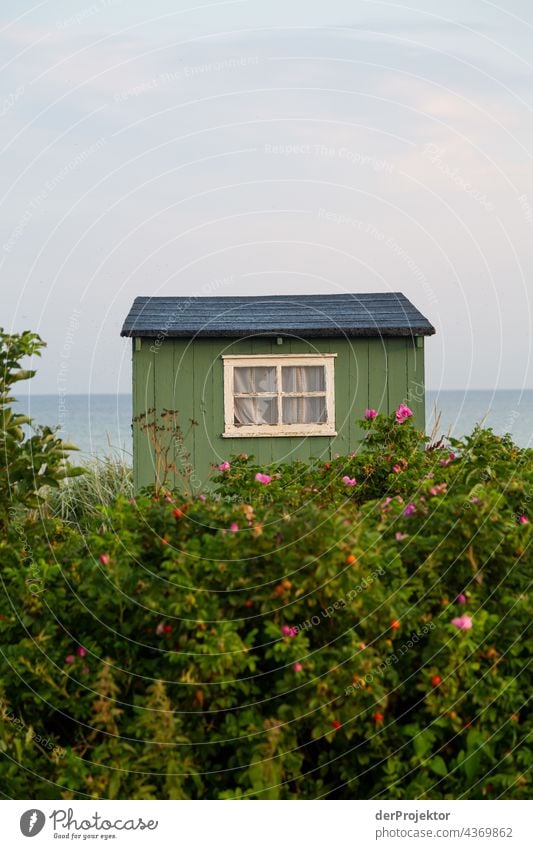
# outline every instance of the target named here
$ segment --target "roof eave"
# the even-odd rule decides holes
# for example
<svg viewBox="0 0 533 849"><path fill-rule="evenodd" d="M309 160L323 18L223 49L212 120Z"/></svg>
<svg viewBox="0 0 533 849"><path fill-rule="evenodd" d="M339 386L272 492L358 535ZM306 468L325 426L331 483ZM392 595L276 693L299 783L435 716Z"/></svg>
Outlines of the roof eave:
<svg viewBox="0 0 533 849"><path fill-rule="evenodd" d="M196 331L184 329L166 330L159 328L139 328L122 326L121 337L168 338L229 338L238 339L251 336L276 337L291 337L308 338L327 337L331 338L380 337L399 337L430 336L436 333L435 328L430 324L399 327L343 328L328 329L320 328L266 329L261 330L256 328L233 330L210 330L206 328Z"/></svg>

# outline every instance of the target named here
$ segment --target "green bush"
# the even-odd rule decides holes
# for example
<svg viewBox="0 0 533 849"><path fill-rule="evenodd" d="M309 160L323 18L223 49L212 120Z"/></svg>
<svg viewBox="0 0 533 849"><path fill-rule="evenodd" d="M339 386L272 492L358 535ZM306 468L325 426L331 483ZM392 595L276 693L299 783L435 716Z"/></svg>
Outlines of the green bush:
<svg viewBox="0 0 533 849"><path fill-rule="evenodd" d="M84 536L57 520L12 527L0 548L3 591L0 621L0 645L3 656L0 780L11 796L22 798L286 798L525 798L531 796L528 714L531 605L528 595L532 535L527 513L533 490L532 453L480 429L465 441L424 447L423 437L406 421L378 417L367 422L368 440L354 457L262 469L246 458L231 458L217 477L220 492L188 501L175 494L145 494L100 508Z"/></svg>
<svg viewBox="0 0 533 849"><path fill-rule="evenodd" d="M15 412L11 405L15 400L11 394L14 383L32 378L36 371L21 369L21 362L25 357L39 356L45 344L37 334L28 331L18 334L8 334L0 327L0 530L23 509L40 507L44 499L43 492L46 488L59 486L59 481L82 473L81 469L73 467L68 461L69 452L77 449L63 442L50 427L35 426L31 418ZM24 428L30 429L30 436L26 434Z"/></svg>

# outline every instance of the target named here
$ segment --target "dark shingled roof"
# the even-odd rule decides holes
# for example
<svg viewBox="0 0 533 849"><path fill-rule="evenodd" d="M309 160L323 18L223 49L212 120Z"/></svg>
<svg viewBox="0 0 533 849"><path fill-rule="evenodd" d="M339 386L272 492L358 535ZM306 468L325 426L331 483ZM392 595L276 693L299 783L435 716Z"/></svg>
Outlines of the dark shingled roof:
<svg viewBox="0 0 533 849"><path fill-rule="evenodd" d="M274 295L254 297L140 297L136 298L122 328L121 336L162 337L229 337L236 338L251 335L275 336L280 335L300 336L305 338L325 336L334 337L432 335L436 330L402 293L377 293L328 295Z"/></svg>

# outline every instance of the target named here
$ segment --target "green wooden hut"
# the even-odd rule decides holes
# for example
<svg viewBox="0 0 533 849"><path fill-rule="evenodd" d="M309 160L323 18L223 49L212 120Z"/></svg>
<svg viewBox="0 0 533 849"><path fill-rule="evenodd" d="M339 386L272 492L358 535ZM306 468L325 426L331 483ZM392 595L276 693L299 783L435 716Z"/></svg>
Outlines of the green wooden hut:
<svg viewBox="0 0 533 849"><path fill-rule="evenodd" d="M213 466L238 453L253 454L260 463L349 453L355 449L362 435L356 423L367 407L390 413L403 401L412 408L417 426L424 427L424 338L436 330L402 293L320 295L284 295L253 297L140 297L135 300L123 326L122 335L133 338L133 443L135 483L138 488L164 476L164 468L175 466L179 473L170 472L169 483L180 486L180 470L191 461L193 485L199 488L208 477ZM177 416L172 412L176 410L182 437L171 434Z"/></svg>

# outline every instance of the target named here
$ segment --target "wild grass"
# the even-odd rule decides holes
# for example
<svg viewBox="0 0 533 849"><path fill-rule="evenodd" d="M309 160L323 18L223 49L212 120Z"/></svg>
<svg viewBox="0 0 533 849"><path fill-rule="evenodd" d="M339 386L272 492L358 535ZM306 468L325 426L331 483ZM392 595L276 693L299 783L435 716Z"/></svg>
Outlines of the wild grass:
<svg viewBox="0 0 533 849"><path fill-rule="evenodd" d="M133 479L131 466L119 455L112 455L91 459L85 463L85 473L77 477L64 479L57 489L50 489L46 501L47 513L69 524L83 525L86 520L94 518L100 514L99 507L111 506L120 494L133 498Z"/></svg>

